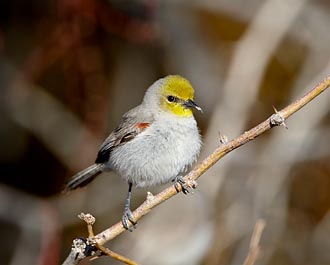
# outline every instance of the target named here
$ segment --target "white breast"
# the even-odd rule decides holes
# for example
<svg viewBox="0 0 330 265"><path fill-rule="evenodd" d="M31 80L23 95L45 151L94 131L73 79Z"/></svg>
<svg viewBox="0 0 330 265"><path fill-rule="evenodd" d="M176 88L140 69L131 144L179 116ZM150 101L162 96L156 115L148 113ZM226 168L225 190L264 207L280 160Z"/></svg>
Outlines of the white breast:
<svg viewBox="0 0 330 265"><path fill-rule="evenodd" d="M162 119L157 119L152 125L132 140L117 148L112 152L110 157L109 166L116 171L125 179L131 182L138 187L146 187L168 182L176 177L195 161L200 150L201 145L201 141L196 122L193 117L185 118L163 115Z"/></svg>

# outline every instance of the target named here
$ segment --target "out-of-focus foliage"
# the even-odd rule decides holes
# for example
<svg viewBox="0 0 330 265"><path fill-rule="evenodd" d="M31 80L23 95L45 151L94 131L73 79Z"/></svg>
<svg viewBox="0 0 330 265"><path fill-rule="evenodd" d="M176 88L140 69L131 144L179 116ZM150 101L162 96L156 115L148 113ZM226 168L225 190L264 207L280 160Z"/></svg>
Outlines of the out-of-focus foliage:
<svg viewBox="0 0 330 265"><path fill-rule="evenodd" d="M104 174L86 188L67 195L60 194L64 184L71 175L92 163L101 142L119 121L123 113L140 102L147 87L158 78L173 73L180 74L190 79L196 90L196 101L203 107L204 115L195 114L205 141L200 160L219 145L220 133L233 138L269 116L275 106L279 109L297 98L330 73L330 5L329 1L285 0L224 1L91 0L29 1L15 0L0 2L0 135L1 139L0 170L0 229L3 243L0 252L0 264L59 264L69 252L73 238L87 235L86 228L76 216L81 212L91 212L97 219L96 232L104 229L120 219L127 187L119 177L112 173ZM126 233L108 244L110 248L143 264L171 265L178 264L242 264L247 254L251 233L257 218L265 218L266 226L261 242L262 254L258 264L282 265L329 264L330 198L330 95L328 91L287 121L289 129L277 128L224 158L200 179L198 188L193 195L185 196L180 194L145 217L133 233ZM138 205L146 197L146 190L134 190L134 206ZM106 257L92 262L96 264L118 264ZM161 187L150 190L156 193Z"/></svg>

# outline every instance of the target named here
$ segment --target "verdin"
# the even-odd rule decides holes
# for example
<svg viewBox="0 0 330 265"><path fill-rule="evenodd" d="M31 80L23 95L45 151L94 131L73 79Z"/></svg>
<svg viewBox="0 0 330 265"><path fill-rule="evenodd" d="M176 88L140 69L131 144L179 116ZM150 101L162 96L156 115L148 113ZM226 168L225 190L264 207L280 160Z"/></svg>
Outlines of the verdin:
<svg viewBox="0 0 330 265"><path fill-rule="evenodd" d="M166 183L170 181L176 181L175 185L183 185L180 173L184 172L196 159L201 147L201 140L196 121L193 115L192 109L202 110L194 101L194 89L188 80L178 75L170 75L158 80L148 88L141 104L124 114L118 127L113 130L101 146L94 164L78 173L67 184L67 190L72 190L87 184L103 171L112 170L118 173L128 182L129 188L121 223L127 230L131 224L136 224L130 209L130 201L132 185L139 187L148 187Z"/></svg>

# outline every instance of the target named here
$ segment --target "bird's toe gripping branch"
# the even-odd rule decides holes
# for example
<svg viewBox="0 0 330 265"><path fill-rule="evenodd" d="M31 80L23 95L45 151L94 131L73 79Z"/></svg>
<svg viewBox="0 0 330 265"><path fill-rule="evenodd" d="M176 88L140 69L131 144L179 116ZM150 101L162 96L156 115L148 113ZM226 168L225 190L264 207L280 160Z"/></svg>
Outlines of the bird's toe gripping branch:
<svg viewBox="0 0 330 265"><path fill-rule="evenodd" d="M130 209L125 207L125 209L122 216L122 224L125 229L130 231L131 232L133 231L132 227L129 226L132 225L133 225L133 228L136 228L137 222L136 222L132 213Z"/></svg>
<svg viewBox="0 0 330 265"><path fill-rule="evenodd" d="M172 181L174 182L174 186L177 192L178 192L182 191L184 194L188 194L190 191L190 189L194 189L197 188L197 182L194 180L190 179L187 181L186 182L182 176L178 176Z"/></svg>

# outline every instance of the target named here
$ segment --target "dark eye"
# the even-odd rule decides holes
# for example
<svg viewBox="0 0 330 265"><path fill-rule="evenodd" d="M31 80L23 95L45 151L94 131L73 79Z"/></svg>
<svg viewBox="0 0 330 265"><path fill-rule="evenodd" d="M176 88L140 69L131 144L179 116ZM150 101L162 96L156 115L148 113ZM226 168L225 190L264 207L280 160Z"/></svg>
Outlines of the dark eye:
<svg viewBox="0 0 330 265"><path fill-rule="evenodd" d="M171 95L167 96L167 101L170 102L174 102L175 101L175 97Z"/></svg>

